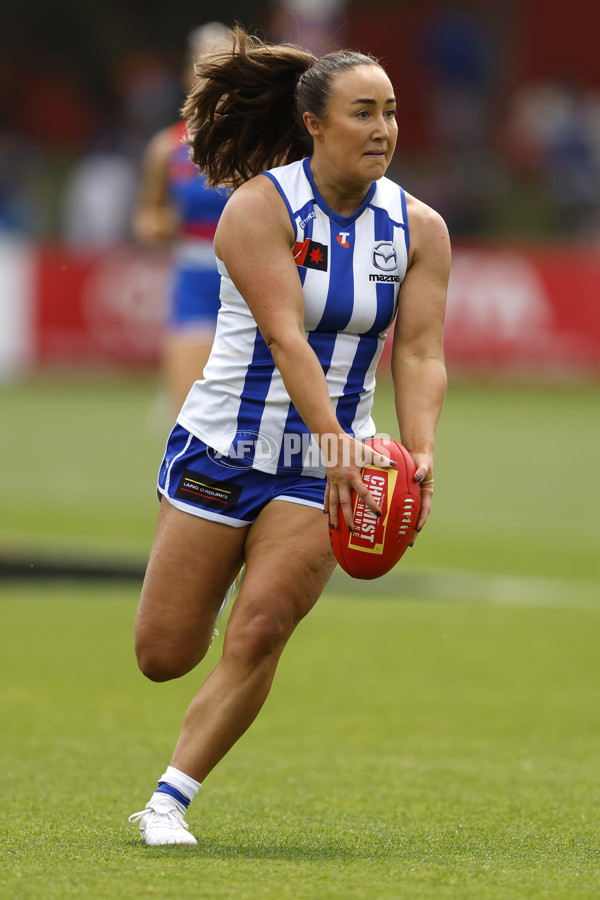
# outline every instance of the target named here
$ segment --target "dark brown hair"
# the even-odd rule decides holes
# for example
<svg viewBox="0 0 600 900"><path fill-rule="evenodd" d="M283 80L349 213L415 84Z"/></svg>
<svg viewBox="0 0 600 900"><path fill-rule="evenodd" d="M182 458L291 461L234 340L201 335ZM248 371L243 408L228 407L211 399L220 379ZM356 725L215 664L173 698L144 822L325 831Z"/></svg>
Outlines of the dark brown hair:
<svg viewBox="0 0 600 900"><path fill-rule="evenodd" d="M210 185L236 187L264 170L300 159L311 152L312 142L301 117L307 110L319 119L325 118L334 76L343 70L362 65L379 65L375 58L352 51L338 51L319 58L293 44L269 45L237 26L231 32L232 46L222 47L202 57L196 65L197 82L188 95L182 111L187 121L191 159L205 174Z"/></svg>

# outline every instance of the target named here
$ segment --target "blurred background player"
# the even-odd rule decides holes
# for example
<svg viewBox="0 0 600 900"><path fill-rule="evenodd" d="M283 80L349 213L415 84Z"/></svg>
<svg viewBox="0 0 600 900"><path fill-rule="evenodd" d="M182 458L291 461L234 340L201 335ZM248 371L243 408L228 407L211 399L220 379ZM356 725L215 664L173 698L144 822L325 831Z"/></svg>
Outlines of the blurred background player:
<svg viewBox="0 0 600 900"><path fill-rule="evenodd" d="M179 411L194 381L201 377L211 349L219 306L219 277L213 247L214 232L227 198L227 192L207 187L204 178L189 159L189 148L183 142L185 123L181 121L157 133L150 142L144 154L138 204L134 219L134 233L139 240L150 245L173 242L173 251L169 294L162 348L162 364L170 418ZM190 89L195 79L194 60L229 38L226 26L217 22L210 22L193 30L189 35L183 82L186 91Z"/></svg>

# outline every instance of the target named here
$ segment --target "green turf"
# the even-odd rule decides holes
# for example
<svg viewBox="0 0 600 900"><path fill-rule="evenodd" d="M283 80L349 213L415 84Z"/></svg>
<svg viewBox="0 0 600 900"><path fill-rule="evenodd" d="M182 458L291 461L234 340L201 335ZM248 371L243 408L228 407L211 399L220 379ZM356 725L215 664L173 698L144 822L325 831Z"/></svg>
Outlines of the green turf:
<svg viewBox="0 0 600 900"><path fill-rule="evenodd" d="M451 383L439 428L436 450L435 506L426 539L415 546L414 562L430 566L584 579L600 577L598 502L600 498L600 394L598 385L581 386L573 385L529 387L491 384L476 386ZM395 428L389 392L381 390L376 408L376 422L380 430Z"/></svg>
<svg viewBox="0 0 600 900"><path fill-rule="evenodd" d="M434 513L424 535L402 564L404 568L503 573L583 580L600 578L598 502L600 495L600 426L598 385L525 388L518 385L482 385L478 387L451 383L438 435ZM47 548L55 552L136 556L144 560L153 531L157 508L153 487L168 428L166 422L156 423L156 388L152 381L53 379L0 388L0 417L6 428L0 471L0 546ZM391 391L383 381L378 391L375 416L379 431L396 434Z"/></svg>
<svg viewBox="0 0 600 900"><path fill-rule="evenodd" d="M188 817L201 842L198 848L149 849L141 846L126 816L140 808L168 760L184 709L220 649L220 638L199 670L174 684L152 685L137 672L131 644L137 585L0 583L0 723L4 801L0 827L0 898L182 897L314 900L472 898L577 900L599 896L600 705L598 701L600 601L598 500L600 435L596 388L575 385L550 388L451 385L439 433L434 514L423 535L390 576L368 586L339 574L285 651L273 692L256 724L207 781ZM144 560L157 516L153 485L166 430L152 424L153 382L53 380L1 388L0 411L5 428L0 471L0 552ZM376 409L379 430L394 433L390 391L382 385Z"/></svg>
<svg viewBox="0 0 600 900"><path fill-rule="evenodd" d="M7 437L3 442L0 478L0 545L45 547L71 552L79 550L85 554L145 553L153 532L157 507L154 492L154 484L167 432L167 423L155 423L155 386L150 380L108 380L81 376L70 380L53 378L0 388L0 413Z"/></svg>
<svg viewBox="0 0 600 900"><path fill-rule="evenodd" d="M159 686L145 682L136 670L131 645L135 590L74 585L33 590L22 586L3 591L0 654L4 676L0 711L4 734L0 754L4 779L0 895L9 898L118 897L283 898L525 898L581 898L598 896L600 707L598 703L600 607L539 607L347 598L331 590L299 629L282 660L273 693L253 728L207 781L187 818L201 839L199 848L153 849L141 846L126 814L141 808L168 758L183 710L200 679L220 651L220 638L199 670L178 682Z"/></svg>

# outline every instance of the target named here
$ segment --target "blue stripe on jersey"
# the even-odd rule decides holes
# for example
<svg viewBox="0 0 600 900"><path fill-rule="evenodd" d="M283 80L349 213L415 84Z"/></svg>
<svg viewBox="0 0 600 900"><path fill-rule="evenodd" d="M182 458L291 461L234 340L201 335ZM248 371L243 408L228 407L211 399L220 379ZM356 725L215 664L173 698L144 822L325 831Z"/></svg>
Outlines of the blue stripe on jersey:
<svg viewBox="0 0 600 900"><path fill-rule="evenodd" d="M264 171L260 173L269 178L274 184L285 203L289 214L292 221L295 225L294 215L288 199L277 179L268 171Z"/></svg>
<svg viewBox="0 0 600 900"><path fill-rule="evenodd" d="M301 473L303 469L303 459L310 433L308 428L299 415L295 407L290 404L284 431L284 441L280 451L277 468L277 474L296 472Z"/></svg>
<svg viewBox="0 0 600 900"><path fill-rule="evenodd" d="M313 231L314 214L311 216L309 215L313 212L314 204L312 197L306 204L294 214L290 212L292 223L296 230L297 240L303 240L312 237ZM298 265L297 270L302 286L307 276L307 269ZM298 220L304 223L304 228L299 225Z"/></svg>
<svg viewBox="0 0 600 900"><path fill-rule="evenodd" d="M347 433L354 435L352 424L355 418L361 395L364 390L364 378L378 349L379 341L377 337L372 335L362 335L359 340L354 358L344 389L344 394L337 403L336 413L339 423Z"/></svg>
<svg viewBox="0 0 600 900"><path fill-rule="evenodd" d="M322 367L324 374L328 373L338 334L326 332L310 332L307 341L315 353ZM298 446L294 448L296 452L290 454L290 445L286 449L286 455L280 454L278 465L278 472L288 471L293 468L301 471L303 467L303 455L306 449L306 444L298 441ZM295 406L290 402L284 432L298 434L310 434L309 430L300 416Z"/></svg>
<svg viewBox="0 0 600 900"><path fill-rule="evenodd" d="M311 197L292 217L292 221L296 229L297 239L312 237L315 216L314 211L314 201Z"/></svg>
<svg viewBox="0 0 600 900"><path fill-rule="evenodd" d="M406 248L408 253L410 240L407 213L406 197L404 189L400 187L401 202L403 219L403 225Z"/></svg>
<svg viewBox="0 0 600 900"><path fill-rule="evenodd" d="M304 286L304 283L307 275L307 271L308 271L305 267L299 266L297 266L297 270L300 281L302 286Z"/></svg>
<svg viewBox="0 0 600 900"><path fill-rule="evenodd" d="M249 433L254 435L259 433L262 415L267 394L269 390L275 367L271 353L257 327L252 360L247 370L243 389L240 396L240 404L237 419L237 433L241 435L242 439L246 439ZM252 460L248 459L248 464L252 466Z"/></svg>
<svg viewBox="0 0 600 900"><path fill-rule="evenodd" d="M395 309L396 285L392 283L378 283L376 286L377 310L374 322L366 334L373 335L378 335L388 327L393 319ZM394 242L394 224L385 210L377 207L372 207L374 218L374 234L375 242L385 241Z"/></svg>
<svg viewBox="0 0 600 900"><path fill-rule="evenodd" d="M355 223L348 224L341 230L338 223L330 221L330 259L329 264L330 272L328 292L323 314L317 326L317 331L343 331L352 317L354 301L354 282L353 259L355 240ZM337 237L342 238L344 242L343 246L337 241Z"/></svg>

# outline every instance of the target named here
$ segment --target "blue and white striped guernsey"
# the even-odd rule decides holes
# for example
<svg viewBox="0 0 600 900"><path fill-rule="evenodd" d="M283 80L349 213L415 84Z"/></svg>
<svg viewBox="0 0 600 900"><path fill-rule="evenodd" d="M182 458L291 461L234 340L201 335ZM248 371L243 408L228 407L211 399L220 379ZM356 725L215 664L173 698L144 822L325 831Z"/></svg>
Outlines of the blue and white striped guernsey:
<svg viewBox="0 0 600 900"><path fill-rule="evenodd" d="M286 203L295 232L294 254L304 295L306 336L322 366L338 421L345 431L362 441L374 435L376 429L371 416L376 370L386 336L396 312L399 287L406 273L409 240L404 190L385 177L372 184L362 206L350 217L340 216L327 206L314 184L308 158L267 172ZM311 476L324 474L320 453L288 395L270 353L245 302L233 284L221 261L221 303L213 349L202 380L194 383L177 422L215 450L270 473L297 471Z"/></svg>

